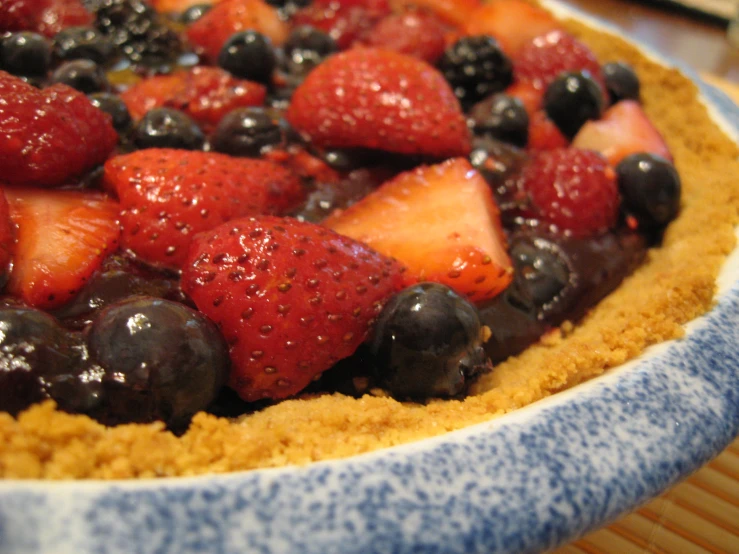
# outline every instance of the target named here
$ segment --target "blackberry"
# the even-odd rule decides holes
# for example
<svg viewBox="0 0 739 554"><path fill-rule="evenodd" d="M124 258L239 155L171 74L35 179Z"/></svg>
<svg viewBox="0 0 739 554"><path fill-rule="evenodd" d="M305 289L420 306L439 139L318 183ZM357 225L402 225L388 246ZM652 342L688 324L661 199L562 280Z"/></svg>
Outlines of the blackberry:
<svg viewBox="0 0 739 554"><path fill-rule="evenodd" d="M112 60L114 48L109 39L97 29L88 27L71 27L61 31L55 35L53 42L53 53L56 60L63 61L78 59L86 59L102 65Z"/></svg>

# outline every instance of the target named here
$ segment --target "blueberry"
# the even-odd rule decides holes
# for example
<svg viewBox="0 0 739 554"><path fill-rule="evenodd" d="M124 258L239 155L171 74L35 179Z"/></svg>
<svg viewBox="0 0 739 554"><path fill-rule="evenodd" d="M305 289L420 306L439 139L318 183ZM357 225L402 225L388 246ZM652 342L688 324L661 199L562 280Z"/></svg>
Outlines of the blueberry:
<svg viewBox="0 0 739 554"><path fill-rule="evenodd" d="M229 38L220 51L218 58L218 65L238 78L246 79L262 83L269 84L276 64L276 56L270 39L256 31L248 30L236 33Z"/></svg>
<svg viewBox="0 0 739 554"><path fill-rule="evenodd" d="M38 34L30 32L17 32L5 37L0 44L0 68L12 74L20 76L44 76L51 66L51 46L47 39Z"/></svg>
<svg viewBox="0 0 739 554"><path fill-rule="evenodd" d="M104 92L100 92L89 95L90 101L94 106L111 115L114 128L120 133L126 132L131 125L132 120L126 104L122 101L118 95Z"/></svg>
<svg viewBox="0 0 739 554"><path fill-rule="evenodd" d="M132 139L137 148L172 148L194 150L201 149L205 141L203 133L194 121L184 113L178 110L170 108L154 108L145 114L135 127L132 134Z"/></svg>
<svg viewBox="0 0 739 554"><path fill-rule="evenodd" d="M438 67L452 87L456 95L464 107L469 107L481 100L497 92L502 91L511 84L513 76L513 63L502 50L495 39L487 35L463 37L445 50L438 63Z"/></svg>
<svg viewBox="0 0 739 554"><path fill-rule="evenodd" d="M189 421L190 417L210 404L226 381L230 365L227 346L214 324L203 315L180 304L160 299L142 297L112 305L102 311L89 329L88 344L90 358L103 369L104 402L92 415L105 423L164 421L171 427L178 428Z"/></svg>
<svg viewBox="0 0 739 554"><path fill-rule="evenodd" d="M251 157L259 157L265 148L279 145L283 143L283 134L279 121L270 116L263 108L239 108L230 112L221 119L211 139L211 148L216 151L236 156Z"/></svg>
<svg viewBox="0 0 739 554"><path fill-rule="evenodd" d="M529 119L528 114L522 102L517 98L503 94L496 94L474 105L470 112L470 119L475 134L488 136L521 147L525 147L528 141L528 135Z"/></svg>
<svg viewBox="0 0 739 554"><path fill-rule="evenodd" d="M617 180L622 197L625 210L636 218L641 228L649 229L662 229L675 218L679 210L681 191L681 183L680 178L674 166L667 160L658 155L647 153L637 153L624 158L616 168Z"/></svg>
<svg viewBox="0 0 739 554"><path fill-rule="evenodd" d="M612 62L604 65L602 69L604 74L606 87L612 104L624 100L639 100L640 96L640 80L631 66L622 62Z"/></svg>
<svg viewBox="0 0 739 554"><path fill-rule="evenodd" d="M472 166L480 172L492 189L504 220L510 215L515 218L527 201L526 195L520 192L518 176L522 167L528 162L528 156L524 151L512 145L487 136L473 138L472 150L469 156Z"/></svg>
<svg viewBox="0 0 739 554"><path fill-rule="evenodd" d="M101 67L91 60L83 59L77 59L62 63L54 72L51 77L51 82L65 84L86 94L105 91L110 89L110 85L104 72Z"/></svg>
<svg viewBox="0 0 739 554"><path fill-rule="evenodd" d="M212 4L195 4L186 9L179 17L179 22L185 25L189 25L197 21L204 15L212 8Z"/></svg>
<svg viewBox="0 0 739 554"><path fill-rule="evenodd" d="M107 63L113 56L115 50L110 40L97 29L86 27L69 27L56 34L53 41L53 53L56 60L67 61L75 59L87 59L101 65Z"/></svg>
<svg viewBox="0 0 739 554"><path fill-rule="evenodd" d="M434 283L422 283L403 290L390 300L379 316L370 345L370 350L377 373L379 384L395 397L421 400L436 397L451 397L463 393L469 383L469 379L489 367L482 345L484 338L484 331L475 307L448 287Z"/></svg>
<svg viewBox="0 0 739 554"><path fill-rule="evenodd" d="M561 73L548 87L544 96L544 109L549 117L567 138L572 139L586 121L600 118L603 110L603 97L599 86L586 71Z"/></svg>
<svg viewBox="0 0 739 554"><path fill-rule="evenodd" d="M319 64L328 56L339 50L336 42L330 35L311 26L306 25L298 27L292 31L283 48L286 60L286 68L289 73L300 75L304 75Z"/></svg>

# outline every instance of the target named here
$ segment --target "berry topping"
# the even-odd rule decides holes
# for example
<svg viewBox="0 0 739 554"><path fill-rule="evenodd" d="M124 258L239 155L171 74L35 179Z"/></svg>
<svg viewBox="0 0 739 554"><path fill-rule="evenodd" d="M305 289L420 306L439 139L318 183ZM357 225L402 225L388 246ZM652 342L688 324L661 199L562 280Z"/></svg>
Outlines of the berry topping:
<svg viewBox="0 0 739 554"><path fill-rule="evenodd" d="M669 161L657 155L647 153L631 154L622 160L616 168L618 184L623 200L625 210L637 219L640 227L647 229L662 229L675 218L679 210L681 191L681 182L677 171Z"/></svg>
<svg viewBox="0 0 739 554"><path fill-rule="evenodd" d="M0 68L12 74L20 76L44 76L51 66L51 47L47 39L38 34L29 32L20 32L9 35L0 41Z"/></svg>
<svg viewBox="0 0 739 554"><path fill-rule="evenodd" d="M640 98L640 81L633 68L628 64L621 62L612 62L604 65L602 69L607 90L612 104L625 100L634 100L638 101Z"/></svg>
<svg viewBox="0 0 739 554"><path fill-rule="evenodd" d="M557 148L564 148L568 146L570 141L565 137L557 126L548 116L544 110L538 110L531 115L530 119L529 132L528 149L532 151L551 150Z"/></svg>
<svg viewBox="0 0 739 554"><path fill-rule="evenodd" d="M548 117L553 121L566 137L572 139L586 121L600 118L603 110L603 99L601 91L597 84L587 72L564 72L552 82L546 90L544 97L544 109Z"/></svg>
<svg viewBox="0 0 739 554"><path fill-rule="evenodd" d="M56 60L67 61L77 59L87 59L99 64L104 64L110 61L113 56L114 48L110 40L97 29L90 27L71 27L61 31L54 37L53 46L53 53Z"/></svg>
<svg viewBox="0 0 739 554"><path fill-rule="evenodd" d="M517 289L535 307L540 318L554 310L562 299L562 293L571 282L571 269L567 260L561 249L553 240L541 236L522 235L514 237L510 244L510 253L515 270Z"/></svg>
<svg viewBox="0 0 739 554"><path fill-rule="evenodd" d="M294 207L303 197L302 185L294 175L282 167L267 161L228 157L222 154L162 149L148 149L113 158L105 164L104 186L116 191L121 202L122 246L134 252L138 258L155 265L177 268L183 263L190 243L194 234L214 227L233 218L266 213L283 213Z"/></svg>
<svg viewBox="0 0 739 554"><path fill-rule="evenodd" d="M236 33L227 40L220 52L218 58L218 65L237 77L267 84L271 82L272 76L276 63L276 57L271 42L267 36L255 31L249 30Z"/></svg>
<svg viewBox="0 0 739 554"><path fill-rule="evenodd" d="M47 187L64 184L103 162L116 145L118 137L108 115L94 107L84 95L64 85L55 85L42 91L0 70L0 141L0 164L3 182L10 185L31 185Z"/></svg>
<svg viewBox="0 0 739 554"><path fill-rule="evenodd" d="M92 61L85 59L77 59L62 63L53 73L50 82L68 85L68 86L86 94L106 91L110 89L110 85L102 68Z"/></svg>
<svg viewBox="0 0 739 554"><path fill-rule="evenodd" d="M513 67L511 61L501 49L495 39L490 36L482 35L462 38L446 49L438 62L438 67L452 87L455 94L464 106L470 106L494 93L505 90L512 83L513 73Z"/></svg>
<svg viewBox="0 0 739 554"><path fill-rule="evenodd" d="M230 363L225 342L213 323L201 314L180 304L153 298L139 298L109 306L102 311L91 326L87 338L90 360L104 371L102 401L90 415L109 425L124 422L146 422L161 420L176 429L187 423L192 415L208 406L227 381Z"/></svg>
<svg viewBox="0 0 739 554"><path fill-rule="evenodd" d="M86 26L92 23L93 17L85 8L80 0L3 0L0 4L0 33L7 31L33 31L50 38L63 29L72 26Z"/></svg>
<svg viewBox="0 0 739 554"><path fill-rule="evenodd" d="M523 170L521 178L521 186L528 196L535 217L545 223L554 225L561 231L580 237L590 236L604 232L614 227L618 216L619 200L618 190L614 171L601 156L594 152L575 149L556 149L537 153Z"/></svg>
<svg viewBox="0 0 739 554"><path fill-rule="evenodd" d="M282 144L283 140L282 130L279 122L266 113L263 108L240 108L229 113L220 122L211 140L211 146L212 150L236 156L259 157L264 149Z"/></svg>
<svg viewBox="0 0 739 554"><path fill-rule="evenodd" d="M205 140L203 133L195 122L186 114L176 109L168 108L155 108L147 112L136 125L132 134L133 143L139 148L173 148L191 150L198 150L202 148Z"/></svg>
<svg viewBox="0 0 739 554"><path fill-rule="evenodd" d="M408 9L417 9L430 12L437 16L447 23L456 26L462 25L469 21L473 11L480 6L480 0L389 0L391 7L398 12Z"/></svg>
<svg viewBox="0 0 739 554"><path fill-rule="evenodd" d="M198 236L194 241L182 274L182 288L194 301L200 310L217 324L230 346L230 354L233 363L230 384L245 400L252 401L264 398L283 398L298 393L316 377L339 360L352 354L368 335L370 322L376 317L387 299L401 288L402 279L399 265L353 240L316 225L286 218L263 217L231 221Z"/></svg>
<svg viewBox="0 0 739 554"><path fill-rule="evenodd" d="M463 393L471 378L478 374L491 368L482 346L489 330L482 328L476 308L465 299L446 286L434 283L420 283L402 291L389 300L378 318L370 344L370 350L380 386L397 398L427 399L438 397L452 397Z"/></svg>
<svg viewBox="0 0 739 554"><path fill-rule="evenodd" d="M412 10L390 15L383 19L374 27L366 40L367 45L391 50L419 58L433 64L440 58L446 47L446 41L447 27L434 13L425 11Z"/></svg>
<svg viewBox="0 0 739 554"><path fill-rule="evenodd" d="M293 19L294 25L308 25L324 31L334 39L340 49L345 49L351 46L355 41L363 39L379 21L390 14L390 8L387 0L314 0L310 5L296 13Z"/></svg>
<svg viewBox="0 0 739 554"><path fill-rule="evenodd" d="M475 134L487 136L522 147L526 146L528 139L529 116L523 103L517 98L503 94L496 94L472 106L470 117Z"/></svg>
<svg viewBox="0 0 739 554"><path fill-rule="evenodd" d="M126 105L119 96L105 92L90 94L89 99L92 105L103 111L111 116L114 128L120 133L124 133L130 128L132 121L130 114Z"/></svg>
<svg viewBox="0 0 739 554"><path fill-rule="evenodd" d="M362 147L388 150L393 152L444 157L468 154L470 148L468 131L465 120L454 94L440 73L421 60L394 52L368 48L356 48L331 57L310 73L294 93L287 117L293 127L310 138L318 146L327 148L338 147Z"/></svg>
<svg viewBox="0 0 739 554"><path fill-rule="evenodd" d="M344 211L330 217L323 223L338 232L366 243L379 252L397 259L408 267L406 281L432 281L445 284L474 302L485 300L501 292L511 280L511 264L505 249L505 241L497 207L488 184L464 159L454 159L435 166L423 166L398 176Z"/></svg>

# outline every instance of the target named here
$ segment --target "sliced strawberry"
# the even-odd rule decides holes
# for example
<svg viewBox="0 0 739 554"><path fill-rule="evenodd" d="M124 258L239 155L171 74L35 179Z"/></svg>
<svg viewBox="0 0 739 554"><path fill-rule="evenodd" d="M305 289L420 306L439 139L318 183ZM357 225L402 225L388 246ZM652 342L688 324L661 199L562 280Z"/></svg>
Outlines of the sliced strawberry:
<svg viewBox="0 0 739 554"><path fill-rule="evenodd" d="M605 112L600 120L586 122L572 141L572 147L594 150L599 152L606 157L610 164L614 167L625 157L631 154L641 152L647 152L659 155L671 161L672 157L668 147L661 135L649 119L638 102L630 100L625 100L614 105Z"/></svg>
<svg viewBox="0 0 739 554"><path fill-rule="evenodd" d="M54 191L8 188L5 192L9 205L11 218L17 229L13 260L13 267L7 289L12 294L18 296L31 306L47 309L59 307L75 296L85 285L106 256L118 248L120 229L118 220L119 204L100 194L71 191Z"/></svg>
<svg viewBox="0 0 739 554"><path fill-rule="evenodd" d="M390 0L391 7L396 11L401 11L410 7L416 7L426 9L431 11L447 22L456 26L460 26L468 22L474 11L481 6L482 2L479 0Z"/></svg>
<svg viewBox="0 0 739 554"><path fill-rule="evenodd" d="M245 80L236 79L226 71L215 67L197 67L167 75L157 75L140 81L121 94L121 98L127 106L133 119L140 119L150 110L157 107L171 107L185 112L198 122L205 132L211 132L217 125L223 116L235 108L262 105L266 94L266 88L260 84Z"/></svg>
<svg viewBox="0 0 739 554"><path fill-rule="evenodd" d="M315 377L341 359L351 355L367 336L371 323L389 297L402 288L401 267L394 261L380 255L360 243L319 226L287 218L262 217L235 220L200 235L194 240L182 274L182 288L203 312L217 324L229 344L232 363L230 385L247 401L283 398L298 393Z"/></svg>
<svg viewBox="0 0 739 554"><path fill-rule="evenodd" d="M490 299L505 289L512 279L512 266L507 254L498 208L487 183L471 166L467 160L459 158L432 166L423 166L415 170L401 174L346 210L330 217L323 223L338 232L364 242L381 253L395 258L408 267L407 282L420 281L434 281L448 285L475 302Z"/></svg>
<svg viewBox="0 0 739 554"><path fill-rule="evenodd" d="M390 15L382 20L373 28L365 42L369 46L384 48L419 58L433 64L443 53L446 47L447 26L435 15L431 12L413 10Z"/></svg>
<svg viewBox="0 0 739 554"><path fill-rule="evenodd" d="M190 241L195 233L210 229L233 218L249 215L281 213L294 207L304 197L302 186L296 176L282 167L267 161L244 158L235 158L221 154L168 149L146 149L111 159L105 164L104 185L116 191L121 203L122 247L132 251L139 258L154 265L179 269L184 261Z"/></svg>
<svg viewBox="0 0 739 554"><path fill-rule="evenodd" d="M379 21L390 14L390 8L387 0L315 0L310 5L296 13L292 20L293 26L308 25L314 27L327 33L335 40L340 49L349 48L356 40L362 40Z"/></svg>
<svg viewBox="0 0 739 554"><path fill-rule="evenodd" d="M491 35L497 39L508 55L513 56L527 43L538 36L546 34L550 31L562 28L562 24L546 11L523 0L497 0L482 5L467 16L463 29L467 35Z"/></svg>
<svg viewBox="0 0 739 554"><path fill-rule="evenodd" d="M523 82L516 82L505 90L505 94L518 98L523 104L529 114L530 115L541 109L543 100L543 91L534 87L531 83Z"/></svg>
<svg viewBox="0 0 739 554"><path fill-rule="evenodd" d="M187 29L187 36L191 42L202 49L207 58L212 62L216 61L222 47L229 38L236 32L247 30L255 30L269 37L274 44L281 45L287 38L289 31L287 24L280 18L275 8L269 5L262 0L224 0L216 5Z"/></svg>
<svg viewBox="0 0 739 554"><path fill-rule="evenodd" d="M568 139L564 136L555 123L549 118L544 110L539 110L530 115L528 149L533 151L542 150L548 150L567 147L569 143Z"/></svg>
<svg viewBox="0 0 739 554"><path fill-rule="evenodd" d="M0 5L0 32L29 31L40 33L50 38L63 29L74 26L91 26L94 19L91 13L87 11L80 0L1 0Z"/></svg>
<svg viewBox="0 0 739 554"><path fill-rule="evenodd" d="M470 138L464 115L450 86L438 71L423 61L399 53L371 48L356 48L331 57L312 71L294 93L287 115L288 120L294 128L308 137L319 147L360 147L378 149L407 154L421 154L440 157L467 155L470 150Z"/></svg>

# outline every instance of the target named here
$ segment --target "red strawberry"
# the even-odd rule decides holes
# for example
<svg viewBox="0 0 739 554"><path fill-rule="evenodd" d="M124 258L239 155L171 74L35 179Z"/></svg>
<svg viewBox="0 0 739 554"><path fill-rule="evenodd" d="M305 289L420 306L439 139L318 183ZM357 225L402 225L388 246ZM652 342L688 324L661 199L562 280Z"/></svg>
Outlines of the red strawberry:
<svg viewBox="0 0 739 554"><path fill-rule="evenodd" d="M214 67L196 67L167 75L158 75L142 80L121 94L121 98L125 103L134 119L141 119L151 108L162 107L169 107L178 109L188 114L201 125L205 132L211 132L224 115L237 107L261 106L267 93L265 87L257 83L232 77L227 71Z"/></svg>
<svg viewBox="0 0 739 554"><path fill-rule="evenodd" d="M11 31L33 31L51 38L62 29L73 26L91 26L94 18L91 13L86 10L80 0L1 0L0 5L0 32Z"/></svg>
<svg viewBox="0 0 739 554"><path fill-rule="evenodd" d="M450 86L438 71L423 61L399 53L371 48L356 48L331 57L312 71L294 93L286 116L295 129L306 135L319 147L360 147L380 149L407 154L420 154L442 157L466 155L470 152L470 140L465 118Z"/></svg>
<svg viewBox="0 0 739 554"><path fill-rule="evenodd" d="M288 35L288 26L279 16L276 10L262 0L224 0L216 5L202 17L188 28L187 35L190 41L195 45L200 47L210 61L216 61L223 45L234 33L246 30L255 30L269 37L274 44L281 45L286 39Z"/></svg>
<svg viewBox="0 0 739 554"><path fill-rule="evenodd" d="M553 224L560 230L577 237L591 236L606 231L614 226L618 217L619 197L615 172L601 156L595 152L572 148L568 149L563 148L537 153L523 170L521 176L521 187L527 194L531 203L534 217L546 223Z"/></svg>
<svg viewBox="0 0 739 554"><path fill-rule="evenodd" d="M94 107L83 94L65 85L54 85L42 91L0 70L0 166L2 170L1 178L6 184L17 185L55 186L65 183L104 161L117 143L118 136L112 125L110 116Z"/></svg>
<svg viewBox="0 0 739 554"><path fill-rule="evenodd" d="M155 265L179 268L185 260L188 246L195 233L213 228L226 221L242 216L283 212L293 207L304 197L302 187L296 176L282 167L267 161L243 158L235 158L221 154L167 149L148 149L113 158L105 164L104 185L117 192L121 203L122 246L134 252L138 258Z"/></svg>
<svg viewBox="0 0 739 554"><path fill-rule="evenodd" d="M348 48L354 42L363 38L373 27L380 20L390 14L390 8L387 0L315 0L310 5L296 13L292 20L293 26L308 25L319 29L330 35L336 42L340 49Z"/></svg>
<svg viewBox="0 0 739 554"><path fill-rule="evenodd" d="M120 233L118 218L119 208L117 203L100 194L71 191L52 191L33 189L6 189L11 219L17 227L17 241L14 248L13 266L7 290L12 294L18 296L31 306L47 309L59 307L74 297L87 282L106 256L117 249Z"/></svg>
<svg viewBox="0 0 739 554"><path fill-rule="evenodd" d="M600 86L605 98L606 87L600 64L590 49L585 45L566 32L556 30L535 38L523 46L513 58L514 66L514 74L519 82L530 83L534 88L544 91L563 71L587 71L590 75Z"/></svg>
<svg viewBox="0 0 739 554"><path fill-rule="evenodd" d="M433 166L424 166L399 175L344 211L333 215L324 221L325 225L340 233L364 242L381 253L395 258L408 267L406 282L433 281L448 285L477 303L493 297L507 287L512 277L511 263L506 252L505 241L498 210L487 182L474 170L466 159L458 158Z"/></svg>
<svg viewBox="0 0 739 554"><path fill-rule="evenodd" d="M542 108L543 96L543 91L536 88L530 83L524 82L516 82L505 90L505 94L518 98L524 105L527 111L530 115Z"/></svg>
<svg viewBox="0 0 739 554"><path fill-rule="evenodd" d="M529 138L527 146L529 150L551 150L557 148L563 148L569 146L569 141L562 133L553 121L551 121L544 110L539 110L530 115L529 132Z"/></svg>
<svg viewBox="0 0 739 554"><path fill-rule="evenodd" d="M647 152L659 155L671 161L672 159L669 149L660 133L651 122L637 101L626 100L617 103L606 111L600 120L586 122L574 138L572 143L574 147L599 151L609 162L614 168L625 157L634 153Z"/></svg>
<svg viewBox="0 0 739 554"><path fill-rule="evenodd" d="M469 35L490 35L496 38L509 56L513 56L527 43L536 37L562 27L560 23L546 11L523 0L497 0L484 4L467 16L463 30Z"/></svg>
<svg viewBox="0 0 739 554"><path fill-rule="evenodd" d="M446 48L446 41L447 27L433 13L413 10L390 15L378 23L371 31L366 41L367 45L388 49L422 59L433 64L439 58Z"/></svg>
<svg viewBox="0 0 739 554"><path fill-rule="evenodd" d="M401 11L410 7L416 7L426 9L431 11L450 24L457 26L462 25L469 21L472 13L481 5L481 0L390 0L391 7L396 11Z"/></svg>
<svg viewBox="0 0 739 554"><path fill-rule="evenodd" d="M341 359L351 355L367 336L372 321L388 298L402 287L401 268L397 263L374 252L364 245L319 226L291 219L266 216L232 221L200 235L194 240L182 274L182 288L193 300L201 311L218 325L229 344L232 363L230 385L247 402L267 398L277 399L296 394L308 385L312 379Z"/></svg>

